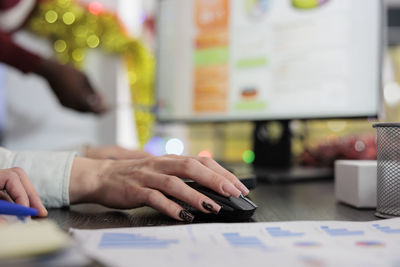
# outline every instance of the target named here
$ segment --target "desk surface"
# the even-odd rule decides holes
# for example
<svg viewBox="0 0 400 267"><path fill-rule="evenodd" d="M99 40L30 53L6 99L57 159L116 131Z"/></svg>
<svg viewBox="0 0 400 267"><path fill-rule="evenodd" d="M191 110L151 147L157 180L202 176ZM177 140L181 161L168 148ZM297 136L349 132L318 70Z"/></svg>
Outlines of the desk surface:
<svg viewBox="0 0 400 267"><path fill-rule="evenodd" d="M378 218L374 216L375 209L365 209L361 210L342 204L336 202L334 196L334 186L332 181L314 181L312 182L307 182L288 184L260 184L250 193L250 197L259 207L251 220L253 222L283 221L300 220L341 220L362 221L377 220ZM150 208L142 208L131 210L122 210L109 209L98 205L89 204L75 205L67 209L49 209L49 218L53 220L61 227L65 230L69 228L92 229L104 228L127 227L170 225L176 225L181 223L171 219Z"/></svg>

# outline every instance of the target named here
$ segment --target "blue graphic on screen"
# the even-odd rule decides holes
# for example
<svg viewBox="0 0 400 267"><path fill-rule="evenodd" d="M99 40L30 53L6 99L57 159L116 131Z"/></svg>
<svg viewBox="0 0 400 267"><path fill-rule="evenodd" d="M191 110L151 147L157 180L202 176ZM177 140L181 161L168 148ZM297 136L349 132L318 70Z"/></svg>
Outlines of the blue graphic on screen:
<svg viewBox="0 0 400 267"><path fill-rule="evenodd" d="M115 233L105 233L103 235L98 248L124 248L145 249L166 248L172 244L176 244L180 241L176 240L163 240L152 237L148 237L137 234Z"/></svg>
<svg viewBox="0 0 400 267"><path fill-rule="evenodd" d="M389 226L382 226L378 224L373 224L374 227L382 232L389 234L400 234L400 229L394 229Z"/></svg>
<svg viewBox="0 0 400 267"><path fill-rule="evenodd" d="M352 231L345 228L341 228L333 229L335 228L330 228L327 226L321 226L321 229L327 233L331 236L348 236L359 235L363 235L364 233L364 231Z"/></svg>
<svg viewBox="0 0 400 267"><path fill-rule="evenodd" d="M301 232L293 232L286 230L284 230L279 227L267 227L266 230L272 237L300 237L305 235L305 233Z"/></svg>
<svg viewBox="0 0 400 267"><path fill-rule="evenodd" d="M222 234L229 243L234 247L243 247L256 248L265 249L266 247L264 243L259 239L257 237L251 236L242 236L241 237L239 233L224 233Z"/></svg>

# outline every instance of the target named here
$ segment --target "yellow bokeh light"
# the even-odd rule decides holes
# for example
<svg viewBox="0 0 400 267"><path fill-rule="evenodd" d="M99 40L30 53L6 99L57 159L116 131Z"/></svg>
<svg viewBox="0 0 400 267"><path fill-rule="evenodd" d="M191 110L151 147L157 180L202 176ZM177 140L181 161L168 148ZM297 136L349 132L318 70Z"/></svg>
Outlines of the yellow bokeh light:
<svg viewBox="0 0 400 267"><path fill-rule="evenodd" d="M63 21L66 25L70 25L74 23L75 19L75 15L71 12L65 12L63 16Z"/></svg>
<svg viewBox="0 0 400 267"><path fill-rule="evenodd" d="M74 61L79 62L83 61L84 57L84 51L81 49L74 49L74 51L72 53L72 57Z"/></svg>
<svg viewBox="0 0 400 267"><path fill-rule="evenodd" d="M100 41L98 37L99 36L93 35L92 35L88 37L87 40L87 45L91 48L95 48L99 45Z"/></svg>
<svg viewBox="0 0 400 267"><path fill-rule="evenodd" d="M50 11L47 11L45 15L45 19L48 23L52 23L56 22L58 18L58 14L53 10L48 10Z"/></svg>
<svg viewBox="0 0 400 267"><path fill-rule="evenodd" d="M60 53L64 52L66 50L67 46L66 42L63 40L58 40L54 43L54 47L55 51L59 52Z"/></svg>

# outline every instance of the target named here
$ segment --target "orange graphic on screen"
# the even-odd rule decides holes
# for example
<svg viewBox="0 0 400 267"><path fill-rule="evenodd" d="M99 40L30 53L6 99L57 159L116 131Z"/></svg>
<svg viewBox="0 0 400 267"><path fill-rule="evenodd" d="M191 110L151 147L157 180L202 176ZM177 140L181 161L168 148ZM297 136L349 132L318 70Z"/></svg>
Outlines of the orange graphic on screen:
<svg viewBox="0 0 400 267"><path fill-rule="evenodd" d="M225 112L228 108L228 92L229 76L228 59L229 37L229 0L195 0L195 22L197 29L197 35L194 37L193 44L195 48L194 61L194 93L193 110L198 113L215 112Z"/></svg>
<svg viewBox="0 0 400 267"><path fill-rule="evenodd" d="M194 111L199 112L223 112L227 110L228 106L227 102L228 94L228 66L208 66L206 67L197 67L195 71L194 106Z"/></svg>
<svg viewBox="0 0 400 267"><path fill-rule="evenodd" d="M227 46L229 41L229 35L227 30L225 29L217 29L213 31L212 30L199 33L196 38L196 48L200 49L210 47L212 47Z"/></svg>
<svg viewBox="0 0 400 267"><path fill-rule="evenodd" d="M196 24L199 30L203 30L219 28L227 28L229 21L229 0L196 0L195 5L196 14L195 15L196 20Z"/></svg>

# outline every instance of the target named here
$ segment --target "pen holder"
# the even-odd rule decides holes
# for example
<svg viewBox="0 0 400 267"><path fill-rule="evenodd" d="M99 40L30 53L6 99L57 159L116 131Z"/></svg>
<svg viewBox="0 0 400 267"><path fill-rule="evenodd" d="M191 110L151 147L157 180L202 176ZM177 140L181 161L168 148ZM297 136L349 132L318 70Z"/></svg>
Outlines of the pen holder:
<svg viewBox="0 0 400 267"><path fill-rule="evenodd" d="M389 218L397 216L400 216L400 123L377 123L372 126L377 129L377 205L376 216L385 218Z"/></svg>

